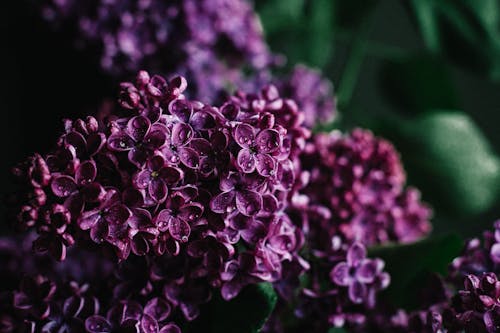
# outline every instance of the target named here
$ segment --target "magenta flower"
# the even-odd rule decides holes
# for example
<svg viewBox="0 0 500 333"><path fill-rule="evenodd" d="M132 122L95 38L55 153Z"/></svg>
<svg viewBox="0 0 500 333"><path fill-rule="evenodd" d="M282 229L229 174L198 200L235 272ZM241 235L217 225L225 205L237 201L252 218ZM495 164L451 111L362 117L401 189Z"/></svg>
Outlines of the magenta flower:
<svg viewBox="0 0 500 333"><path fill-rule="evenodd" d="M143 116L136 116L129 120L125 128L111 135L108 139L108 147L112 150L120 152L123 151L127 151L129 161L139 167L141 167L152 154L154 151L164 146L167 141L167 128L163 125L159 123L151 124L151 121L147 118Z"/></svg>

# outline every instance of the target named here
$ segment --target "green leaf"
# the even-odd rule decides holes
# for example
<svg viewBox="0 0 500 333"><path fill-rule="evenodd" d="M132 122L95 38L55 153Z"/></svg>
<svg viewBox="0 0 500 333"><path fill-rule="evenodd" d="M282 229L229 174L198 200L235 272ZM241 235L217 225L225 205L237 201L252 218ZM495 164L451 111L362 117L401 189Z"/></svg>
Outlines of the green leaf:
<svg viewBox="0 0 500 333"><path fill-rule="evenodd" d="M253 333L257 333L262 327L273 310L277 300L277 296L274 291L272 284L268 283L260 283L262 284L246 286L236 298L230 301L224 301L217 292L211 302L201 308L201 316L190 325L186 331L190 333Z"/></svg>
<svg viewBox="0 0 500 333"><path fill-rule="evenodd" d="M414 17L426 45L430 51L441 54L466 67L489 74L495 80L500 80L500 3L496 0L411 0L410 12Z"/></svg>
<svg viewBox="0 0 500 333"><path fill-rule="evenodd" d="M459 112L437 110L407 120L402 118L386 119L379 129L379 133L393 141L397 148L401 153L403 162L409 176L410 183L421 189L425 199L429 201L434 208L451 216L471 215L483 212L498 202L500 189L500 162L480 130L469 116Z"/></svg>
<svg viewBox="0 0 500 333"><path fill-rule="evenodd" d="M329 328L328 333L346 333L348 332L344 329L342 328L338 328L334 327L330 329Z"/></svg>
<svg viewBox="0 0 500 333"><path fill-rule="evenodd" d="M396 306L400 306L408 309L412 308L416 305L419 292L425 281L422 277L430 273L434 273L445 274L449 264L454 258L458 256L463 246L461 238L455 235L446 235L426 239L412 244L404 245L395 245L373 248L369 250L370 257L379 257L385 261L385 269L391 276L391 283L389 287L381 296L383 298L388 297Z"/></svg>
<svg viewBox="0 0 500 333"><path fill-rule="evenodd" d="M381 72L383 93L397 108L409 114L413 114L431 109L453 109L458 107L458 103L453 83L447 66L441 61L435 57L431 56L416 56L397 59L385 62Z"/></svg>
<svg viewBox="0 0 500 333"><path fill-rule="evenodd" d="M312 1L300 0L267 0L257 2L257 9L261 18L266 36L272 50L285 54L288 60L288 65L292 66L297 63L302 62L314 67L323 67L330 59L333 51L334 13L334 1L328 0L316 0Z"/></svg>

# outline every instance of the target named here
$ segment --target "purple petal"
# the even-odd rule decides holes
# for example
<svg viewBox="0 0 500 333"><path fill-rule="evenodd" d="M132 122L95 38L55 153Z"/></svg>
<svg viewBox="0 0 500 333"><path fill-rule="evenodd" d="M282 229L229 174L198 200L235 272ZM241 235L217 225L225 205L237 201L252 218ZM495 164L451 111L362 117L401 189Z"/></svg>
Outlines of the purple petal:
<svg viewBox="0 0 500 333"><path fill-rule="evenodd" d="M493 244L490 251L490 255L493 262L498 263L500 263L500 243L497 243Z"/></svg>
<svg viewBox="0 0 500 333"><path fill-rule="evenodd" d="M259 193L252 191L244 190L236 192L236 206L241 214L248 216L252 216L256 214L261 210L262 206L262 198Z"/></svg>
<svg viewBox="0 0 500 333"><path fill-rule="evenodd" d="M235 208L234 204L235 194L232 190L231 192L223 192L212 198L210 202L210 207L212 211L219 214L232 212Z"/></svg>
<svg viewBox="0 0 500 333"><path fill-rule="evenodd" d="M352 284L349 285L348 291L349 297L351 301L357 304L359 304L363 302L367 294L367 290L365 285L358 281L352 281Z"/></svg>
<svg viewBox="0 0 500 333"><path fill-rule="evenodd" d="M144 309L144 313L154 318L159 322L162 322L166 320L170 314L171 310L171 307L169 303L165 300L162 298L156 297L152 299L146 304L146 305Z"/></svg>
<svg viewBox="0 0 500 333"><path fill-rule="evenodd" d="M88 332L93 333L107 333L112 331L112 328L108 321L103 317L98 315L94 315L86 319L85 323L85 327Z"/></svg>
<svg viewBox="0 0 500 333"><path fill-rule="evenodd" d="M108 237L110 233L109 227L105 220L103 219L99 219L92 227L90 231L90 236L92 240L96 243L101 243L108 238Z"/></svg>
<svg viewBox="0 0 500 333"><path fill-rule="evenodd" d="M262 209L261 213L263 213L263 215L271 215L275 213L278 209L278 201L274 195L270 194L267 194L262 196L262 200L263 204L262 205Z"/></svg>
<svg viewBox="0 0 500 333"><path fill-rule="evenodd" d="M356 278L361 282L365 284L367 284L372 283L375 279L377 275L378 271L378 266L376 261L367 259L365 259L360 262L360 266L357 268L356 273Z"/></svg>
<svg viewBox="0 0 500 333"><path fill-rule="evenodd" d="M152 317L147 314L144 314L141 320L141 324L142 332L147 333L156 333L159 331L158 322Z"/></svg>
<svg viewBox="0 0 500 333"><path fill-rule="evenodd" d="M175 123L172 129L171 140L171 141L174 146L179 147L183 146L190 142L192 138L194 133L193 130L190 125L183 123Z"/></svg>
<svg viewBox="0 0 500 333"><path fill-rule="evenodd" d="M158 149L164 146L167 142L168 135L168 131L166 127L162 124L157 123L152 126L150 131L144 139L143 143L151 149Z"/></svg>
<svg viewBox="0 0 500 333"><path fill-rule="evenodd" d="M91 210L93 211L84 212L79 218L77 222L79 226L82 230L87 230L93 227L101 217L100 211L98 210Z"/></svg>
<svg viewBox="0 0 500 333"><path fill-rule="evenodd" d="M201 111L197 111L192 115L190 123L191 123L195 130L205 130L213 128L217 125L216 124L214 117L209 113L203 110L199 110Z"/></svg>
<svg viewBox="0 0 500 333"><path fill-rule="evenodd" d="M181 207L180 211L179 209L178 217L190 223L194 222L200 218L203 212L203 207L201 204L195 203L190 203L192 204L187 204Z"/></svg>
<svg viewBox="0 0 500 333"><path fill-rule="evenodd" d="M128 153L128 157L129 161L135 165L139 168L140 168L144 165L147 160L148 156L148 152L142 147L133 147Z"/></svg>
<svg viewBox="0 0 500 333"><path fill-rule="evenodd" d="M229 102L227 103L226 103L220 108L220 112L224 115L224 117L230 120L235 120L240 110L239 106L233 103Z"/></svg>
<svg viewBox="0 0 500 333"><path fill-rule="evenodd" d="M179 156L180 160L183 164L189 168L195 169L199 167L199 156L197 152L194 150L195 149L182 147L183 148L179 148Z"/></svg>
<svg viewBox="0 0 500 333"><path fill-rule="evenodd" d="M352 244L347 253L347 262L349 266L357 266L360 262L362 260L366 258L366 249L362 243L357 242L353 244Z"/></svg>
<svg viewBox="0 0 500 333"><path fill-rule="evenodd" d="M164 326L163 326L159 333L181 333L181 329L176 325L174 323L170 323Z"/></svg>
<svg viewBox="0 0 500 333"><path fill-rule="evenodd" d="M149 184L150 183L152 178L151 175L151 171L146 169L145 169L141 171L140 171L134 175L133 179L133 183L136 188L139 189L144 189L148 188Z"/></svg>
<svg viewBox="0 0 500 333"><path fill-rule="evenodd" d="M134 230L142 230L147 227L151 226L151 221L152 219L151 214L148 210L140 208L135 208L132 210L132 214L128 221L129 226Z"/></svg>
<svg viewBox="0 0 500 333"><path fill-rule="evenodd" d="M127 132L133 140L137 142L141 142L149 131L151 126L151 123L149 119L143 116L138 116L131 118L127 124Z"/></svg>
<svg viewBox="0 0 500 333"><path fill-rule="evenodd" d="M330 273L330 277L331 281L340 286L348 286L352 280L349 274L349 267L346 262L343 262L339 263L332 269Z"/></svg>
<svg viewBox="0 0 500 333"><path fill-rule="evenodd" d="M248 227L241 231L241 236L247 243L251 244L255 244L260 240L264 239L266 235L267 231L267 229L263 223L256 221L252 221L252 223L250 223Z"/></svg>
<svg viewBox="0 0 500 333"><path fill-rule="evenodd" d="M105 217L106 221L107 221L111 224L120 225L125 223L132 214L131 213L131 212L125 205L121 204L116 204L107 210Z"/></svg>
<svg viewBox="0 0 500 333"><path fill-rule="evenodd" d="M165 210L160 211L154 220L157 227L160 232L164 232L169 229L170 221L172 218L171 213L169 210L163 209Z"/></svg>
<svg viewBox="0 0 500 333"><path fill-rule="evenodd" d="M259 174L265 177L267 177L271 176L275 174L276 166L276 161L270 156L266 154L257 154L255 157L256 163L256 167Z"/></svg>
<svg viewBox="0 0 500 333"><path fill-rule="evenodd" d="M165 164L165 159L160 155L156 155L151 157L147 164L149 170L158 172Z"/></svg>
<svg viewBox="0 0 500 333"><path fill-rule="evenodd" d="M66 197L68 196L77 190L77 185L75 181L72 177L64 175L60 175L62 176L58 176L54 177L51 183L51 187L52 191L56 196L61 197Z"/></svg>
<svg viewBox="0 0 500 333"><path fill-rule="evenodd" d="M170 221L169 227L169 231L171 235L173 238L182 242L187 242L188 239L191 231L189 224L182 220L178 218L174 217L172 217Z"/></svg>
<svg viewBox="0 0 500 333"><path fill-rule="evenodd" d="M71 195L65 200L64 205L69 212L74 216L77 216L83 211L85 203L84 204L84 199L81 193L77 192L76 192Z"/></svg>
<svg viewBox="0 0 500 333"><path fill-rule="evenodd" d="M92 133L87 139L87 151L90 156L92 156L96 154L101 151L101 150L104 146L106 142L106 138L104 134L102 133Z"/></svg>
<svg viewBox="0 0 500 333"><path fill-rule="evenodd" d="M89 184L90 183L94 181L97 174L97 168L94 161L91 160L81 163L76 172L75 178L77 183L81 185Z"/></svg>
<svg viewBox="0 0 500 333"><path fill-rule="evenodd" d="M101 201L104 197L106 192L102 185L96 182L93 182L83 187L81 192L86 202L96 203Z"/></svg>
<svg viewBox="0 0 500 333"><path fill-rule="evenodd" d="M124 204L129 207L138 207L142 206L144 202L144 198L142 192L134 188L128 188L122 192L122 199Z"/></svg>
<svg viewBox="0 0 500 333"><path fill-rule="evenodd" d="M154 179L150 182L149 187L149 193L151 197L155 202L159 203L163 202L166 198L168 193L168 189L167 186L163 180L159 179Z"/></svg>
<svg viewBox="0 0 500 333"><path fill-rule="evenodd" d="M224 284L221 289L221 294L224 300L228 301L234 298L238 295L241 290L243 286L242 284L234 280L224 283Z"/></svg>
<svg viewBox="0 0 500 333"><path fill-rule="evenodd" d="M212 146L208 140L201 138L193 138L190 143L190 147L197 151L200 156L207 156L212 154L213 152Z"/></svg>
<svg viewBox="0 0 500 333"><path fill-rule="evenodd" d="M243 149L238 153L237 160L238 166L239 166L241 170L245 173L252 173L255 169L256 165L256 161L249 149Z"/></svg>
<svg viewBox="0 0 500 333"><path fill-rule="evenodd" d="M277 130L270 129L266 129L259 132L256 138L256 144L258 149L260 153L270 153L274 152L279 149L280 143L280 136Z"/></svg>
<svg viewBox="0 0 500 333"><path fill-rule="evenodd" d="M210 137L210 141L214 150L217 151L221 151L225 150L228 144L228 139L226 135L222 132L220 131L215 131Z"/></svg>
<svg viewBox="0 0 500 333"><path fill-rule="evenodd" d="M118 151L127 151L131 149L135 146L135 141L128 135L124 132L117 132L119 133L112 134L108 139L108 146L111 150Z"/></svg>
<svg viewBox="0 0 500 333"><path fill-rule="evenodd" d="M247 124L242 123L237 125L234 131L234 137L237 143L243 148L250 148L254 141L254 131L253 127Z"/></svg>
<svg viewBox="0 0 500 333"><path fill-rule="evenodd" d="M159 173L159 177L163 179L167 184L171 185L175 184L181 180L184 176L184 172L180 169L175 167L168 166L163 168L162 168Z"/></svg>
<svg viewBox="0 0 500 333"><path fill-rule="evenodd" d="M68 144L74 147L77 151L80 154L86 151L87 145L86 141L82 134L75 131L73 131L65 135L64 139L66 144Z"/></svg>
<svg viewBox="0 0 500 333"><path fill-rule="evenodd" d="M186 100L176 99L169 104L168 109L171 114L177 117L180 121L184 123L188 123L191 117L192 111L193 113L193 108L190 102Z"/></svg>

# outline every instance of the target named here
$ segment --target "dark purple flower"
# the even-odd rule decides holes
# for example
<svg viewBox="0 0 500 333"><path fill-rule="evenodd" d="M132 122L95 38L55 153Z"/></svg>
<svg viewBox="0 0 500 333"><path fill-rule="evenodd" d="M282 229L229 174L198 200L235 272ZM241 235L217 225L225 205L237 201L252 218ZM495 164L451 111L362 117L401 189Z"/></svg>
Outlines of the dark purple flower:
<svg viewBox="0 0 500 333"><path fill-rule="evenodd" d="M174 123L169 133L165 147L162 151L167 161L174 164L178 164L180 162L186 166L186 167L196 169L199 165L199 154L192 148L188 147L188 145L192 139L195 133L191 126L185 123Z"/></svg>

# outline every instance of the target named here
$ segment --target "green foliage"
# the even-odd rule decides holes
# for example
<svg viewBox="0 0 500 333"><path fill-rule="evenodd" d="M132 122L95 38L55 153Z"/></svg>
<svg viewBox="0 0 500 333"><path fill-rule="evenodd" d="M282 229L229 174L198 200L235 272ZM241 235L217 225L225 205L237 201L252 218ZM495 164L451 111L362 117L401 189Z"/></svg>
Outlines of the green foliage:
<svg viewBox="0 0 500 333"><path fill-rule="evenodd" d="M334 1L328 0L316 0L312 1L304 0L291 0L283 1L277 0L266 1L264 0L257 3L266 36L271 45L273 50L285 54L288 60L289 65L301 62L317 67L323 67L330 60L333 50L333 43Z"/></svg>
<svg viewBox="0 0 500 333"><path fill-rule="evenodd" d="M409 8L417 23L426 46L431 52L443 55L460 64L472 69L489 74L492 79L500 80L500 3L495 0L462 0L458 1L448 0L412 0Z"/></svg>
<svg viewBox="0 0 500 333"><path fill-rule="evenodd" d="M234 299L228 302L223 300L218 293L213 298L211 302L203 307L201 313L201 317L192 323L186 331L190 333L218 333L222 332L227 333L257 333L262 327L273 310L277 300L277 296L274 291L273 286L269 283L262 283L257 285L252 285L244 288L240 294Z"/></svg>
<svg viewBox="0 0 500 333"><path fill-rule="evenodd" d="M483 212L498 202L500 183L500 160L493 152L487 140L469 116L462 113L447 111L435 110L411 119L394 118L390 121L384 120L384 124L380 128L381 134L393 140L401 153L404 164L412 180L412 184L421 189L425 196L433 205L435 209L444 211L450 216L459 216L463 214L475 214Z"/></svg>
<svg viewBox="0 0 500 333"><path fill-rule="evenodd" d="M424 240L416 243L405 245L396 245L380 247L371 249L369 255L372 257L380 257L385 261L386 269L391 276L391 283L388 289L381 295L382 299L388 297L395 305L407 308L412 308L416 305L419 292L424 285L426 280L424 277L430 273L434 273L445 274L449 264L454 258L458 256L463 246L461 238L455 235L445 235Z"/></svg>

